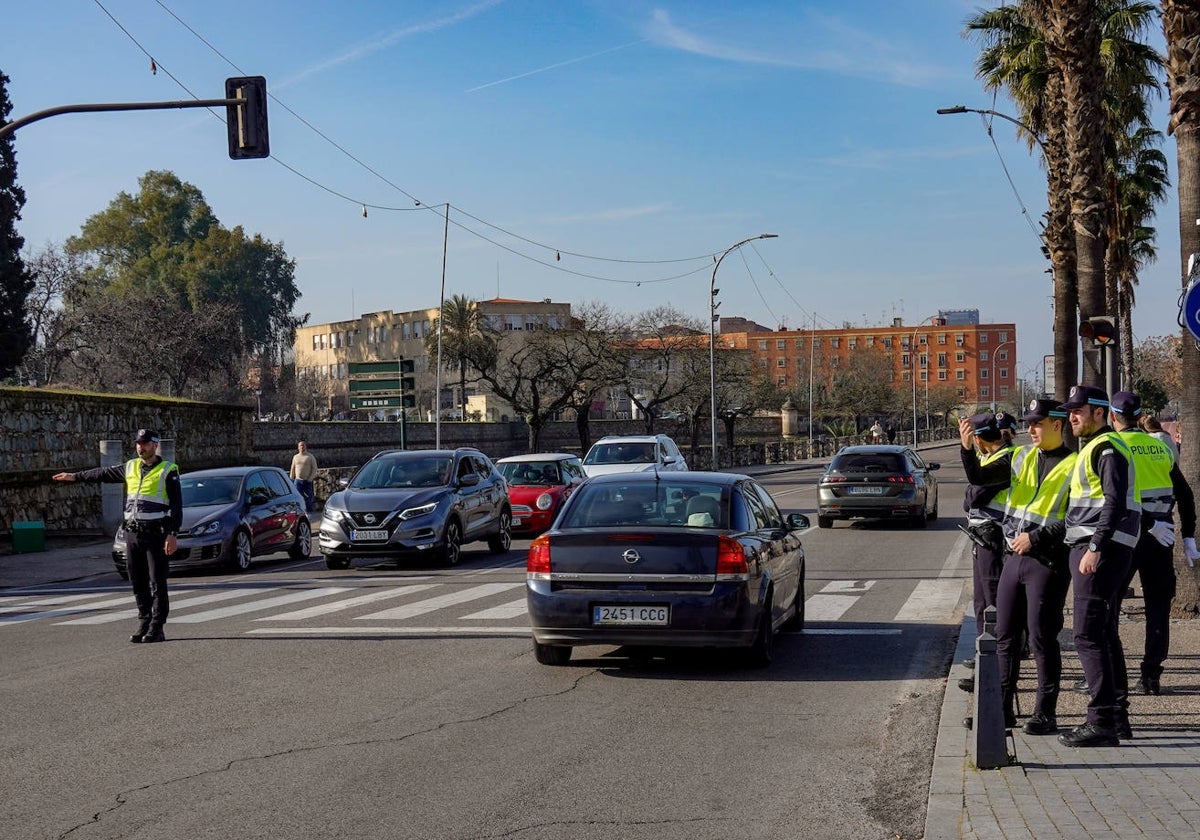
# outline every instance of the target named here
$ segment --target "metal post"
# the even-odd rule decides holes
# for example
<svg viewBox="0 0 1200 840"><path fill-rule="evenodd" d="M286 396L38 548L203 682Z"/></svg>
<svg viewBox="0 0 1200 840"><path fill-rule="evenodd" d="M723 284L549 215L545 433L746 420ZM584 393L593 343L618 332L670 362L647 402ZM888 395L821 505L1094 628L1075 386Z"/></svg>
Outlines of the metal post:
<svg viewBox="0 0 1200 840"><path fill-rule="evenodd" d="M112 484L106 483L101 485L102 503L102 522L104 533L111 537L115 534L122 520L123 487L119 484ZM100 460L100 466L104 468L119 465L123 462L122 440L103 440L99 442Z"/></svg>
<svg viewBox="0 0 1200 840"><path fill-rule="evenodd" d="M971 758L977 769L991 769L1006 766L1008 761L998 660L996 650L997 643L994 633L996 611L994 605L985 609L984 629L976 639L975 689L972 701L972 737L968 740Z"/></svg>

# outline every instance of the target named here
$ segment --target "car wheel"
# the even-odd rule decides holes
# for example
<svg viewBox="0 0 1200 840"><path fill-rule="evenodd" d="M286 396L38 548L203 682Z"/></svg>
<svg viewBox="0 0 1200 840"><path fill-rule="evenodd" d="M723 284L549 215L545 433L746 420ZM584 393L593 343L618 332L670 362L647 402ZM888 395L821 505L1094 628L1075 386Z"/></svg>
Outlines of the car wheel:
<svg viewBox="0 0 1200 840"><path fill-rule="evenodd" d="M312 537L311 528L306 518L301 518L297 526L297 530L296 539L293 545L289 550L289 554L293 559L300 560L309 559L312 547Z"/></svg>
<svg viewBox="0 0 1200 840"><path fill-rule="evenodd" d="M234 536L231 556L229 561L231 570L235 572L245 572L250 568L252 556L252 546L249 534L244 530L237 530Z"/></svg>
<svg viewBox="0 0 1200 840"><path fill-rule="evenodd" d="M511 544L511 513L507 510L501 512L499 520L500 524L500 529L498 534L488 539L488 546L490 551L494 554L503 554L509 551Z"/></svg>
<svg viewBox="0 0 1200 840"><path fill-rule="evenodd" d="M819 528L824 529L832 528L833 522L832 517L818 515L818 524Z"/></svg>
<svg viewBox="0 0 1200 840"><path fill-rule="evenodd" d="M805 620L805 606L806 596L805 577L802 570L798 583L797 593L795 597L794 612L792 616L784 626L787 630L798 632L804 630Z"/></svg>
<svg viewBox="0 0 1200 840"><path fill-rule="evenodd" d="M772 598L768 595L761 612L757 631L755 639L748 652L747 660L750 667L766 667L770 665L773 658L774 640L774 630L772 616Z"/></svg>
<svg viewBox="0 0 1200 840"><path fill-rule="evenodd" d="M462 533L461 527L456 519L450 518L447 523L444 534L443 543L440 549L440 556L443 563L448 566L456 565L459 561L461 556Z"/></svg>
<svg viewBox="0 0 1200 840"><path fill-rule="evenodd" d="M931 509L927 515L927 521L932 522L936 521L938 518L938 503L937 496L935 495Z"/></svg>
<svg viewBox="0 0 1200 840"><path fill-rule="evenodd" d="M572 650L571 646L546 645L534 642L534 649L535 657L538 663L550 666L561 666L567 664L571 658Z"/></svg>
<svg viewBox="0 0 1200 840"><path fill-rule="evenodd" d="M328 570L344 570L349 568L351 562L349 558L340 558L329 556L325 556L325 563Z"/></svg>
<svg viewBox="0 0 1200 840"><path fill-rule="evenodd" d="M915 515L911 517L910 521L913 527L920 528L926 527L927 523L927 515L925 510L922 506Z"/></svg>

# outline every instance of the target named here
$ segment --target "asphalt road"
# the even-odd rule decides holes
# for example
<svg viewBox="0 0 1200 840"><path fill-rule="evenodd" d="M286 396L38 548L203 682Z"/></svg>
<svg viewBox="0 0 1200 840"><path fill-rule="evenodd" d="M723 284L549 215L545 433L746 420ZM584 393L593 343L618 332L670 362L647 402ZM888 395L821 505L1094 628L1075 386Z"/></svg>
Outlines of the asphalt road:
<svg viewBox="0 0 1200 840"><path fill-rule="evenodd" d="M579 648L567 668L536 664L521 613L524 541L503 559L472 547L458 568L358 564L346 572L328 572L320 561L263 565L244 576L188 575L172 579L173 607L166 645L130 646L129 591L114 575L45 589L37 618L0 624L0 778L5 779L0 837L25 838L795 838L920 838L938 711L971 571L957 528L963 486L956 452L950 447L930 456L941 461L941 519L923 531L902 525L844 524L804 535L808 559L808 630L781 636L774 665L749 671L730 658L705 652L639 661L614 648ZM814 512L814 472L791 472L762 477L785 511Z"/></svg>

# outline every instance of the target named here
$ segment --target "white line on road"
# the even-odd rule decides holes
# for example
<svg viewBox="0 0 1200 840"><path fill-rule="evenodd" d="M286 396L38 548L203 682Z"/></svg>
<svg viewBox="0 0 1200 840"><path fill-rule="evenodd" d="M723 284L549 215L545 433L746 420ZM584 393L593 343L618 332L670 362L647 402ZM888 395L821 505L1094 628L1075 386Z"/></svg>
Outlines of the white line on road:
<svg viewBox="0 0 1200 840"><path fill-rule="evenodd" d="M877 582L873 580L836 580L828 582L820 591L821 593L832 594L851 594L860 595L873 586Z"/></svg>
<svg viewBox="0 0 1200 840"><path fill-rule="evenodd" d="M397 587L371 593L326 604L318 605L278 615L262 617L254 621L294 621L303 620L359 606L435 588L439 584L416 584L416 585Z"/></svg>
<svg viewBox="0 0 1200 840"><path fill-rule="evenodd" d="M172 623L199 623L250 612L258 611L304 600L309 600L350 591L347 587L326 587L318 589L301 591L266 599L201 612L170 619Z"/></svg>
<svg viewBox="0 0 1200 840"><path fill-rule="evenodd" d="M527 615L527 599L523 598L501 605L465 616L463 620L505 620Z"/></svg>
<svg viewBox="0 0 1200 840"><path fill-rule="evenodd" d="M963 579L919 580L912 593L898 612L894 620L900 622L942 623L951 619L963 590Z"/></svg>
<svg viewBox="0 0 1200 840"><path fill-rule="evenodd" d="M358 617L354 620L403 620L449 606L493 595L527 585L523 582L517 583L501 583L483 584L445 595Z"/></svg>
<svg viewBox="0 0 1200 840"><path fill-rule="evenodd" d="M805 617L807 621L837 621L852 606L857 602L859 596L853 596L837 594L816 594L808 598L805 603Z"/></svg>
<svg viewBox="0 0 1200 840"><path fill-rule="evenodd" d="M507 636L528 637L531 630L527 627L514 627L510 626L494 627L467 627L457 626L435 627L369 626L345 627L307 627L261 628L246 631L246 634L261 635L336 635L375 636L380 634L403 636L443 636L454 635Z"/></svg>
<svg viewBox="0 0 1200 840"><path fill-rule="evenodd" d="M206 594L189 597L178 597L170 599L170 607L173 611L191 606L195 606L259 594L274 590L273 589L243 589L213 592ZM108 623L136 618L138 614L137 608L125 610L56 623L62 625L91 625Z"/></svg>

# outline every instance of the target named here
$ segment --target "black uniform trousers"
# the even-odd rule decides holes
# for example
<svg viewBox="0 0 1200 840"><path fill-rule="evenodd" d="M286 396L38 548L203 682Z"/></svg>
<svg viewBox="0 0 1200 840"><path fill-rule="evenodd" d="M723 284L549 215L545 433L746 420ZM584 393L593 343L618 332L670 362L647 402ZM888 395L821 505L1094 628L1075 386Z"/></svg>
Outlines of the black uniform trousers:
<svg viewBox="0 0 1200 840"><path fill-rule="evenodd" d="M1161 544L1148 531L1143 531L1133 553L1131 568L1122 590L1126 592L1136 571L1141 582L1145 613L1145 641L1143 657L1140 668L1143 679L1159 679L1163 671L1163 664L1168 655L1170 636L1170 607L1176 592L1177 582L1172 548Z"/></svg>
<svg viewBox="0 0 1200 840"><path fill-rule="evenodd" d="M169 559L164 551L165 534L158 529L134 533L126 532L125 550L128 575L133 588L139 619L150 621L153 626L161 627L165 622L169 612L169 599L167 585Z"/></svg>
<svg viewBox="0 0 1200 840"><path fill-rule="evenodd" d="M1065 601L1071 579L1065 563L1054 568L1028 555L1009 554L1004 563L997 593L997 652L1004 709L1008 717L1012 717L1021 658L1022 633L1027 630L1030 649L1037 668L1037 686L1033 712L1040 712L1048 717L1055 717L1060 688L1062 657L1058 635L1063 626Z"/></svg>
<svg viewBox="0 0 1200 840"><path fill-rule="evenodd" d="M997 589L1000 581L1004 558L1003 550L997 551L972 543L974 592L973 604L976 618L976 634L984 633L984 612L987 606L997 606Z"/></svg>
<svg viewBox="0 0 1200 840"><path fill-rule="evenodd" d="M1087 545L1072 547L1070 554L1070 568L1073 590L1073 625L1074 641L1090 693L1086 721L1112 730L1118 720L1127 718L1128 709L1128 684L1123 647L1120 639L1118 625L1121 603L1125 594L1132 557L1131 549L1111 542L1103 550L1100 563L1095 573L1086 575L1079 572L1079 564Z"/></svg>

